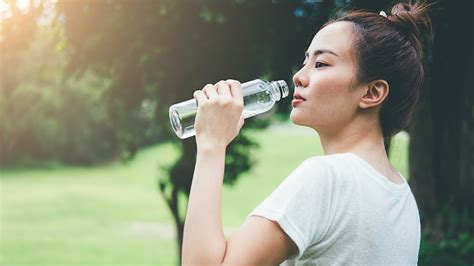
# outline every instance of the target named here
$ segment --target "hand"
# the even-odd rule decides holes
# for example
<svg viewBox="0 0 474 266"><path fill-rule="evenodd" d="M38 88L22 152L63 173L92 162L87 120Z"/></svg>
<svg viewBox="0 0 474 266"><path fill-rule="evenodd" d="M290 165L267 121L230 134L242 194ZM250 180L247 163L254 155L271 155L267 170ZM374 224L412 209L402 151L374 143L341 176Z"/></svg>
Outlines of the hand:
<svg viewBox="0 0 474 266"><path fill-rule="evenodd" d="M240 81L234 80L228 80L224 81L219 81L216 85L208 84L201 90L194 91L194 97L198 103L198 108L195 120L196 140L198 149L207 148L226 148L229 143L237 136L244 123L243 112L243 95Z"/></svg>

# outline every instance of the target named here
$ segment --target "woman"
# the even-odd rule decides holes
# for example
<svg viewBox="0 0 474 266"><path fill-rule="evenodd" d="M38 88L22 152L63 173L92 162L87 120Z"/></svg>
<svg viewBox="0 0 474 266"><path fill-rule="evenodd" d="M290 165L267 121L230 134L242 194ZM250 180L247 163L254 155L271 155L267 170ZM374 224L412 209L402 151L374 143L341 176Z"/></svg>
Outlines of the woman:
<svg viewBox="0 0 474 266"><path fill-rule="evenodd" d="M391 15L354 11L341 14L324 25L314 37L307 51L304 65L293 77L295 88L291 120L296 124L313 128L319 134L325 155L311 157L300 164L248 217L244 224L230 239L225 240L222 227L220 208L226 146L235 138L244 122L242 117L243 103L240 82L232 80L221 81L214 85L208 85L193 94L199 106L196 122L197 157L184 230L182 260L184 264L209 265L222 264L227 265L372 264L417 264L420 239L420 224L417 206L412 193L405 179L388 161L383 139L394 135L408 125L423 79L421 38L423 33L431 30L430 20L426 13L427 4L397 4L391 10Z"/></svg>

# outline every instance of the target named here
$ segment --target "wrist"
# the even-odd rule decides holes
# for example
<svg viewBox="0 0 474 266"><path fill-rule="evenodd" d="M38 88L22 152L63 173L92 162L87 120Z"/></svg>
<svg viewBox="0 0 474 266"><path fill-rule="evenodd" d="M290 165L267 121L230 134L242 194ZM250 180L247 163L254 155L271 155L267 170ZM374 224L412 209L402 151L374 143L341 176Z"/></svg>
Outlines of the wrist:
<svg viewBox="0 0 474 266"><path fill-rule="evenodd" d="M224 153L225 155L226 149L226 145L223 145L215 143L213 144L205 144L197 145L197 153L200 154L215 154Z"/></svg>
<svg viewBox="0 0 474 266"><path fill-rule="evenodd" d="M199 145L201 146L197 146L197 153L200 154L219 154L224 153L225 155L226 149L227 147L224 145Z"/></svg>

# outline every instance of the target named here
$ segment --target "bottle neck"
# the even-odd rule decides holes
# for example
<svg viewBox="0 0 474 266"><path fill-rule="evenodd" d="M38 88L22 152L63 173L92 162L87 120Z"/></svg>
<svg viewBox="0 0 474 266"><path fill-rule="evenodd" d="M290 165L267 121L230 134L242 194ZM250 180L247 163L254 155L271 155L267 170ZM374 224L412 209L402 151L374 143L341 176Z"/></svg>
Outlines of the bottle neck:
<svg viewBox="0 0 474 266"><path fill-rule="evenodd" d="M287 97L289 93L289 89L288 86L285 81L281 80L277 80L279 81L274 81L270 82L270 86L272 91L272 98L276 101L278 101L283 98Z"/></svg>

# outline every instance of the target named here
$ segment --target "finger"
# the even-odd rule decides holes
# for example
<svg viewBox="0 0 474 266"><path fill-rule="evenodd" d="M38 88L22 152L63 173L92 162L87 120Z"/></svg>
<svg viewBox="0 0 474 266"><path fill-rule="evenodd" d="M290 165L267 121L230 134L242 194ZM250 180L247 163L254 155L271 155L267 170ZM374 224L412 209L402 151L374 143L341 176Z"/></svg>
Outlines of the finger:
<svg viewBox="0 0 474 266"><path fill-rule="evenodd" d="M232 98L232 93L231 95L230 87L228 83L224 81L221 81L216 84L217 90L218 93L223 96L228 98Z"/></svg>
<svg viewBox="0 0 474 266"><path fill-rule="evenodd" d="M215 86L212 84L206 84L201 91L202 91L207 99L209 99L209 98L206 91L210 88L212 88Z"/></svg>
<svg viewBox="0 0 474 266"><path fill-rule="evenodd" d="M207 84L203 89L203 91L208 98L209 99L213 99L218 97L219 96L214 85Z"/></svg>
<svg viewBox="0 0 474 266"><path fill-rule="evenodd" d="M196 99L198 107L205 103L205 102L209 100L207 98L206 96L202 90L196 90L193 95L194 98Z"/></svg>
<svg viewBox="0 0 474 266"><path fill-rule="evenodd" d="M235 80L229 80L231 79L227 80L227 83L230 84L230 90L233 98L237 100L239 103L243 105L243 94L242 87L240 82Z"/></svg>

